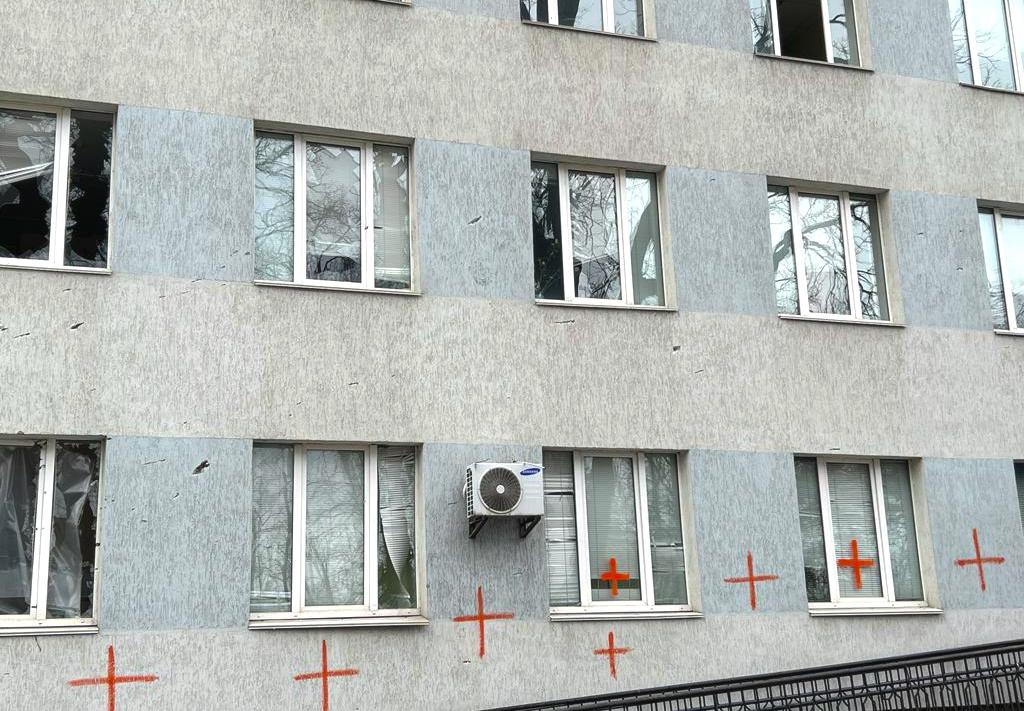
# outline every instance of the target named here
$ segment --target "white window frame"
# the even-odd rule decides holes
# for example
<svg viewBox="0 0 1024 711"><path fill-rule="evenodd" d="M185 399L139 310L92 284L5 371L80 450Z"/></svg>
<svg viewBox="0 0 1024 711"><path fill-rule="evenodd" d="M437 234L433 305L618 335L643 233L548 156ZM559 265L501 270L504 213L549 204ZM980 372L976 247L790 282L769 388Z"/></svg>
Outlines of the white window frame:
<svg viewBox="0 0 1024 711"><path fill-rule="evenodd" d="M823 530L830 592L830 602L809 602L810 611L848 611L884 609L913 611L930 609L926 599L919 601L896 601L893 581L886 520L886 516L880 458L844 457L816 457ZM879 559L876 563L881 573L882 596L877 598L842 598L840 594L837 548L832 525L831 501L829 491L827 466L829 464L865 464L869 466L876 538L878 543ZM917 487L911 474L910 480L912 505L915 519L915 544L917 548L920 576L924 597L929 596L925 587L920 540L920 517Z"/></svg>
<svg viewBox="0 0 1024 711"><path fill-rule="evenodd" d="M257 126L256 133L279 135L293 139L293 267L292 280L288 282L256 279L254 283L271 286L294 285L310 287L406 294L415 293L416 286L415 252L413 248L413 189L412 146L394 142L354 139L338 136L264 129ZM360 150L360 280L350 282L308 278L307 273L306 211L307 207L307 160L306 147L309 142ZM407 152L409 177L410 285L408 289L383 288L375 286L375 233L373 213L374 207L374 147L400 148Z"/></svg>
<svg viewBox="0 0 1024 711"><path fill-rule="evenodd" d="M1015 27L1024 27L1024 17L1017 17L1009 0L1002 0L1004 17L1006 23L1009 41L1009 49L1011 53L1011 63L1014 80L1014 91L1020 91L1024 80L1024 66L1018 48ZM997 90L1005 90L1000 87L989 87L981 82L981 75L979 59L976 50L977 40L974 26L969 15L969 10L972 0L960 0L964 15L965 28L971 65L972 79L972 85Z"/></svg>
<svg viewBox="0 0 1024 711"><path fill-rule="evenodd" d="M851 212L851 191L805 190L792 186L776 185L770 182L769 187L788 188L792 242L798 293L799 317L820 320L849 321L874 324L892 324L892 306L890 297L889 270L886 265L885 244L881 221L881 208L877 195L869 193L856 193L874 197L878 222L877 227L878 247L883 275L882 283L885 289L885 306L890 318L884 319L866 319L863 315L859 282L857 278L858 269L856 249L854 245ZM806 267L799 199L801 195L806 196L838 199L846 269L850 314L835 314L810 311ZM780 314L788 318L793 318L793 314Z"/></svg>
<svg viewBox="0 0 1024 711"><path fill-rule="evenodd" d="M820 0L824 39L827 63L835 64L834 52L829 14L828 0ZM791 56L782 54L781 47L781 34L779 26L777 0L768 0L770 8L770 15L772 26L773 52L775 56L784 57ZM852 34L850 19L847 20L847 31L856 39L858 51L861 45L858 30L858 19L854 2L851 6L852 24ZM845 66L862 66L859 60L856 64L851 63Z"/></svg>
<svg viewBox="0 0 1024 711"><path fill-rule="evenodd" d="M648 4L647 0L637 0L640 12L639 35L634 35L616 32L614 18L614 0L601 0L602 6L602 30L596 30L559 24L559 0L548 0L548 17L546 21L538 19L537 22L550 24L568 29L615 34L620 36L648 38Z"/></svg>
<svg viewBox="0 0 1024 711"><path fill-rule="evenodd" d="M291 611L285 612L250 612L250 628L354 626L369 624L399 625L404 624L420 625L428 622L423 616L424 569L421 552L423 534L421 468L420 448L410 445L374 445L343 443L300 443L268 442L263 444L293 447L293 477ZM363 605L305 606L305 559L307 455L310 450L355 451L364 454L364 496L363 519L364 550ZM415 450L414 502L416 581L417 608L405 609L380 609L378 597L377 519L378 507L378 446L412 446Z"/></svg>
<svg viewBox="0 0 1024 711"><path fill-rule="evenodd" d="M0 439L0 446L29 447L35 445L41 448L37 487L30 612L24 615L0 615L0 636L16 636L46 634L70 634L93 633L98 631L96 617L82 618L47 618L47 609L54 492L55 486L54 480L56 465L56 443L74 441L96 442L99 446L100 463L98 501L102 502L103 470L105 458L102 442L92 439L82 439L71 437L53 437L39 440ZM100 545L102 508L101 504L96 511L97 534L94 555L94 572L92 610L95 616L99 601L100 563Z"/></svg>
<svg viewBox="0 0 1024 711"><path fill-rule="evenodd" d="M1003 216L1019 219L1024 219L1024 213L1020 214L1012 212L1007 212L995 207L982 209L988 209L992 211L994 217L996 240L1003 294L1003 299L1007 314L1008 329L994 329L995 331L1005 333L1024 334L1024 324L1017 322L1016 313L1012 290L1010 286L1009 273L1006 262L1003 241Z"/></svg>
<svg viewBox="0 0 1024 711"><path fill-rule="evenodd" d="M647 479L647 454L671 454L676 457L677 483L679 495L680 524L684 539L684 552L690 548L686 533L683 471L680 462L681 453L665 451L627 452L611 450L572 450L574 479L574 503L576 518L578 573L580 604L576 606L550 606L551 620L594 619L614 619L638 617L676 617L699 616L692 607L692 586L689 565L686 570L687 605L659 605L654 602L653 571L651 558L646 477ZM639 558L641 569L641 601L611 601L593 602L592 595L584 461L588 457L604 457L629 458L632 464Z"/></svg>
<svg viewBox="0 0 1024 711"><path fill-rule="evenodd" d="M64 271L69 272L110 274L111 270L112 241L114 206L114 181L116 138L116 115L107 111L43 105L2 102L0 106L0 111L6 110L50 114L56 117L53 175L53 187L51 195L50 229L48 255L47 260L19 258L0 258L0 267L9 267ZM103 267L65 265L65 239L68 196L69 192L71 115L73 111L110 115L112 123L110 193L108 197L107 252L107 265Z"/></svg>
<svg viewBox="0 0 1024 711"><path fill-rule="evenodd" d="M653 171L548 161L535 158L532 163L556 165L558 173L560 226L562 237L561 244L563 299L536 299L536 303L552 305L571 304L604 307L625 307L641 309L668 310L669 289L667 273L665 236L662 224L662 187L660 175ZM576 296L574 273L574 246L571 221L570 172L596 173L615 177L616 223L620 276L620 299L583 298ZM624 205L626 173L642 173L650 175L654 178L657 196L659 246L662 269L662 305L637 304L633 290L631 257Z"/></svg>

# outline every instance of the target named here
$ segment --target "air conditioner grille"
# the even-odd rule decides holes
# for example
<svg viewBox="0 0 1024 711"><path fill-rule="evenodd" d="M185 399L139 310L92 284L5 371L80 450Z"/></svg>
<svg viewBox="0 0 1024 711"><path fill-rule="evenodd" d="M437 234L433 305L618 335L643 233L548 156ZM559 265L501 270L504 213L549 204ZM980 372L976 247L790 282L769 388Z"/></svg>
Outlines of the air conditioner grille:
<svg viewBox="0 0 1024 711"><path fill-rule="evenodd" d="M480 479L479 492L481 501L489 510L499 514L509 513L516 508L522 497L522 486L517 475L508 469L500 466L487 470Z"/></svg>

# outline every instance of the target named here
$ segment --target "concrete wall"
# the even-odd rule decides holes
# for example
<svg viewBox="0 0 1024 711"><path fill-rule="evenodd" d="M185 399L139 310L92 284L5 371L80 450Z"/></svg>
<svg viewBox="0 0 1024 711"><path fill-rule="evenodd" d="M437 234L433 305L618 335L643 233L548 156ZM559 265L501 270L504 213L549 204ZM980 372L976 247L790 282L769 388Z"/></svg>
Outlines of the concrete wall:
<svg viewBox="0 0 1024 711"><path fill-rule="evenodd" d="M752 57L743 1L664 0L656 5L658 43L523 26L513 1L420 0L413 8L368 0L104 2L7 1L0 36L0 97L52 97L118 106L111 276L5 270L0 279L0 434L108 436L103 485L98 636L0 639L0 695L12 709L102 707L104 689L68 687L68 679L102 674L107 644L116 647L119 673L158 673L159 682L121 687L118 700L129 708L318 708L319 685L292 677L319 668L319 641L328 640L331 666L356 666L359 676L331 681L334 708L467 709L855 660L1020 637L1024 632L1024 533L1017 513L1011 460L1023 458L1024 340L992 335L974 201L981 198L1024 203L1024 157L1017 127L1020 98L956 86L943 14L926 3L871 2L866 15L874 73ZM276 631L247 630L252 440L421 442L426 627ZM484 458L540 459L543 447L679 450L686 453L691 595L703 619L550 623L542 531L520 541L509 524L487 526L476 541L467 540L460 492L465 464ZM252 279L252 127L255 120L412 139L420 297L254 286ZM535 306L528 201L530 152L664 167L664 215L678 311L647 312ZM824 619L807 616L792 460L794 451L912 458L918 470L925 580L944 612L937 616ZM775 317L764 176L881 188L893 301L904 328L784 321ZM488 610L513 612L516 619L488 624L486 658L478 658L475 626L450 621L474 610L476 586L483 587ZM976 571L953 562L972 554L971 529L978 528L984 553L1004 556L981 593ZM749 550L759 571L780 575L759 588L758 610L751 612L745 588L722 580L743 573ZM610 631L632 651L620 660L618 682L594 653Z"/></svg>

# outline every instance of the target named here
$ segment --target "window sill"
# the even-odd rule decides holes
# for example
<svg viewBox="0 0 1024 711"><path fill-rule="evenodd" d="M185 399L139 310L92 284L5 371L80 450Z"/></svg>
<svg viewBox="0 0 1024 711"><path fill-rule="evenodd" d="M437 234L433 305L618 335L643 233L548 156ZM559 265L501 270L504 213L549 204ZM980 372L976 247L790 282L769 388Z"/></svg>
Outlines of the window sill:
<svg viewBox="0 0 1024 711"><path fill-rule="evenodd" d="M407 7L412 7L412 2L409 0L374 0L378 2L391 5L397 5Z"/></svg>
<svg viewBox="0 0 1024 711"><path fill-rule="evenodd" d="M1003 336L1020 337L1024 337L1024 330L1015 330L995 329L994 332L996 335Z"/></svg>
<svg viewBox="0 0 1024 711"><path fill-rule="evenodd" d="M95 622L67 624L55 624L51 621L40 622L16 626L0 627L0 637L45 636L79 635L98 634L99 630Z"/></svg>
<svg viewBox="0 0 1024 711"><path fill-rule="evenodd" d="M249 629L258 630L360 627L389 627L424 626L429 624L429 619L421 615L395 615L305 618L288 617L265 619L249 619Z"/></svg>
<svg viewBox="0 0 1024 711"><path fill-rule="evenodd" d="M880 321L865 319L861 319L834 317L819 315L806 315L778 314L778 318L782 320L812 322L820 323L845 324L886 328L902 329L906 328L905 324L891 321Z"/></svg>
<svg viewBox="0 0 1024 711"><path fill-rule="evenodd" d="M600 309L628 311L671 312L677 312L678 308L671 306L658 306L632 305L619 302L605 304L590 302L564 301L547 299L536 299L535 304L539 306L593 309Z"/></svg>
<svg viewBox="0 0 1024 711"><path fill-rule="evenodd" d="M255 280L254 285L261 287L272 287L296 289L324 290L331 291L408 296L418 297L422 295L420 291L408 290L369 288L358 286L346 286L335 284L320 284ZM394 0L379 0L386 2L394 2Z"/></svg>
<svg viewBox="0 0 1024 711"><path fill-rule="evenodd" d="M808 609L811 617L849 617L872 616L893 616L938 615L944 614L941 608L925 607L835 607L812 607Z"/></svg>
<svg viewBox="0 0 1024 711"><path fill-rule="evenodd" d="M112 271L108 268L100 268L65 266L56 266L45 263L35 264L27 262L19 262L0 260L0 268L49 272L57 272L83 274L111 275Z"/></svg>
<svg viewBox="0 0 1024 711"><path fill-rule="evenodd" d="M654 608L648 608L636 610L591 610L560 608L551 608L549 617L552 622L599 621L622 620L655 620L678 619L702 619L704 614L689 609L669 607L664 609Z"/></svg>
<svg viewBox="0 0 1024 711"><path fill-rule="evenodd" d="M595 30L587 28L582 28L546 22L531 20L521 20L523 25L575 32L592 35L621 38L629 40L637 40L647 42L656 43L657 39L653 37L621 33L609 32L602 30Z"/></svg>
<svg viewBox="0 0 1024 711"><path fill-rule="evenodd" d="M997 87L993 87L971 83L962 82L959 82L960 86L992 93L1014 96L1024 96L1024 91L1013 89L1008 89Z"/></svg>
<svg viewBox="0 0 1024 711"><path fill-rule="evenodd" d="M754 52L754 56L770 60L775 60L815 66L833 67L839 69L850 70L864 73L873 74L874 70L870 68L857 65L853 65L833 62L780 55Z"/></svg>

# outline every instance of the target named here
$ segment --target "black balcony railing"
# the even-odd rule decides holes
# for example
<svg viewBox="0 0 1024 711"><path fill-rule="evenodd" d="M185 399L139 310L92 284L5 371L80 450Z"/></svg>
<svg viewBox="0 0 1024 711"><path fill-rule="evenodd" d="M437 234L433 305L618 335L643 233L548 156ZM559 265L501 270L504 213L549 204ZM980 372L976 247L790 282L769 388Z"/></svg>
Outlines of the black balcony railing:
<svg viewBox="0 0 1024 711"><path fill-rule="evenodd" d="M784 709L866 711L948 709L1024 710L1024 640L930 653L716 681L517 706L494 711L779 711Z"/></svg>

